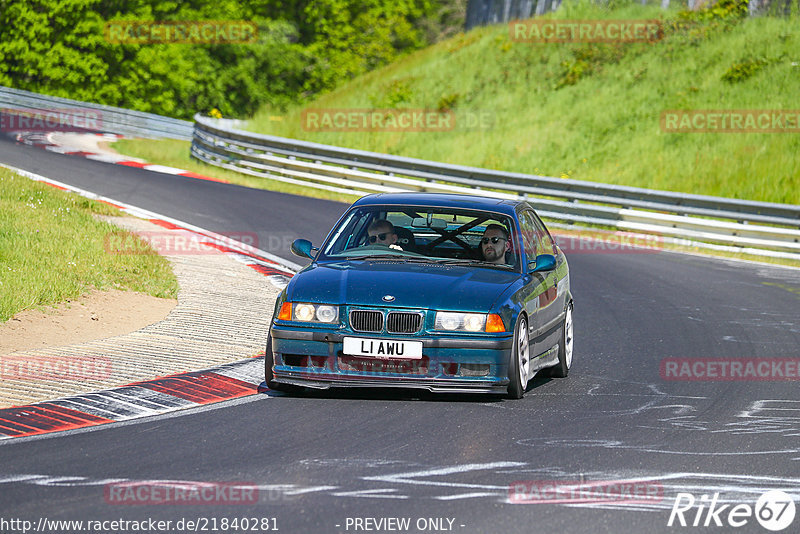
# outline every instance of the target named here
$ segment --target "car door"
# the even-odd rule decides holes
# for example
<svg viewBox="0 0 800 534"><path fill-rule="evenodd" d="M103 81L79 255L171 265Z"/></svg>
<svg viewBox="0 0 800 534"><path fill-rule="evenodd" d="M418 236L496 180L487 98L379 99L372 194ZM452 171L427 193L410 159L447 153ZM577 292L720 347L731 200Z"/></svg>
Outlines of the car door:
<svg viewBox="0 0 800 534"><path fill-rule="evenodd" d="M520 226L526 251L527 271L531 279L532 292L530 301L533 309L528 311L531 325L530 335L533 355L538 355L546 351L558 342L558 331L560 316L562 310L559 306L557 296L558 279L556 270L531 273L536 256L542 254L550 254L555 255L555 248L551 237L533 210L527 209L520 213Z"/></svg>
<svg viewBox="0 0 800 534"><path fill-rule="evenodd" d="M556 260L556 268L548 273L547 282L549 294L548 311L549 326L545 327L543 334L547 335L546 343L552 346L560 341L560 327L563 322L563 317L569 295L569 282L567 259L557 246L555 241L538 215L533 211L534 224L536 224L538 233L540 250L537 254L552 254Z"/></svg>

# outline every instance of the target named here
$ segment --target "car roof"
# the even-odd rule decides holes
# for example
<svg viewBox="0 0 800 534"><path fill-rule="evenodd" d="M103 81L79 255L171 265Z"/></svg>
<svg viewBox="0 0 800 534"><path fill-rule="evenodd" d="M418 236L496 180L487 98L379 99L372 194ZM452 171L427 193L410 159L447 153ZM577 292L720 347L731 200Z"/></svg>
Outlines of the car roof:
<svg viewBox="0 0 800 534"><path fill-rule="evenodd" d="M454 208L464 208L491 211L513 216L516 207L525 201L496 199L471 195L440 193L405 192L403 193L384 193L367 195L354 203L353 207L361 207L375 205L422 206Z"/></svg>

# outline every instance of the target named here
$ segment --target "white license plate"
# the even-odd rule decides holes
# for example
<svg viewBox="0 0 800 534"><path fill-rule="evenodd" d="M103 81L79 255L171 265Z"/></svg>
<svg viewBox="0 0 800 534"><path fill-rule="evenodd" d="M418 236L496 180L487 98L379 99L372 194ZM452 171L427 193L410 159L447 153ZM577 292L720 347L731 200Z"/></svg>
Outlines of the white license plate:
<svg viewBox="0 0 800 534"><path fill-rule="evenodd" d="M418 341L407 341L344 337L343 344L343 352L348 355L386 359L401 359L405 360L416 359L421 359L423 343Z"/></svg>

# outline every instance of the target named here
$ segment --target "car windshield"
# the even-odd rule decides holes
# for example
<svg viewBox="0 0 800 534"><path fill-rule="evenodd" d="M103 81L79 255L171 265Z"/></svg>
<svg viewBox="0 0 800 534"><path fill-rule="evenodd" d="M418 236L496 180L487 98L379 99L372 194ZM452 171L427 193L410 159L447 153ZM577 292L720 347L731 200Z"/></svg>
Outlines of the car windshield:
<svg viewBox="0 0 800 534"><path fill-rule="evenodd" d="M482 265L499 268L517 270L519 263L515 228L510 217L502 214L475 210L451 208L390 206L369 206L352 209L331 233L323 247L319 259L395 259L399 261ZM481 242L486 232L488 243L499 251L499 256L492 258L490 252L482 250Z"/></svg>

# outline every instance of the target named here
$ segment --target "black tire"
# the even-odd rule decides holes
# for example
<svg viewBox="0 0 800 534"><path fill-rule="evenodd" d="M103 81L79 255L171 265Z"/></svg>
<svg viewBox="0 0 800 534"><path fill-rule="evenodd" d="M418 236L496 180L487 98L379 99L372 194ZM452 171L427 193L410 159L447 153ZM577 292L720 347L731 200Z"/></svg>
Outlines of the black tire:
<svg viewBox="0 0 800 534"><path fill-rule="evenodd" d="M527 379L523 380L520 371L520 348L521 344L520 340L523 335L527 341L527 322L524 316L520 315L516 324L510 356L509 369L509 375L508 396L512 399L519 399L523 398L527 384ZM530 353L528 348L527 357L530 364Z"/></svg>
<svg viewBox="0 0 800 534"><path fill-rule="evenodd" d="M563 378L567 377L572 363L572 329L572 303L569 303L565 311L565 318L562 327L562 335L559 342L558 357L558 364L549 369L549 376L556 378Z"/></svg>

